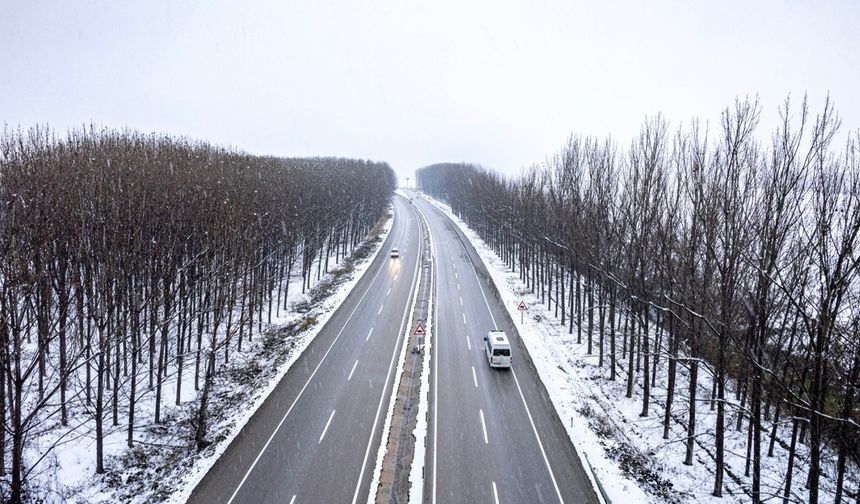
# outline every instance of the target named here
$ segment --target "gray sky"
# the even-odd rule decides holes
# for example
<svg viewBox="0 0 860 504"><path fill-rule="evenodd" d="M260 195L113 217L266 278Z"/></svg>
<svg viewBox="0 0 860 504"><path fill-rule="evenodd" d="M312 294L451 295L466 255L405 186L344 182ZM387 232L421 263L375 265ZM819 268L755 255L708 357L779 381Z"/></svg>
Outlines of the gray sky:
<svg viewBox="0 0 860 504"><path fill-rule="evenodd" d="M799 100L806 91L816 111L829 90L843 119L843 133L860 128L860 2L737 1L619 2L426 0L354 1L195 1L63 2L0 0L0 122L24 126L47 123L59 131L85 123L183 135L260 154L292 155L335 155L388 161L403 178L422 165L443 161L470 161L513 174L555 152L571 132L601 136L610 134L626 144L648 114L663 113L673 127L695 116L712 120L738 96L760 94L764 128L771 129L777 117L777 107L789 92Z"/></svg>

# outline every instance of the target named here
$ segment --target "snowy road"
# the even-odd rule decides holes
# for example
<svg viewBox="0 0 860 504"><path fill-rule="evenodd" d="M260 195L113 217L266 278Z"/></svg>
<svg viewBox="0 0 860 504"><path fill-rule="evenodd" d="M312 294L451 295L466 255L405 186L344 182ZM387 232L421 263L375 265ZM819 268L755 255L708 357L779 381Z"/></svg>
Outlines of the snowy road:
<svg viewBox="0 0 860 504"><path fill-rule="evenodd" d="M418 270L419 228L417 212L403 197L395 196L395 216L392 230L378 257L341 306L191 495L190 503L346 503L365 502L368 496L400 348ZM400 248L401 258L389 259L391 247Z"/></svg>
<svg viewBox="0 0 860 504"><path fill-rule="evenodd" d="M518 503L558 503L578 504L600 502L534 368L528 360L515 329L509 322L474 249L462 239L452 222L432 205L420 198L415 198L418 206L427 218L435 247L436 285L435 340L431 368L430 420L426 455L424 501L430 503L484 502L497 504ZM485 358L483 336L494 327L507 331L513 350L513 370L490 369Z"/></svg>

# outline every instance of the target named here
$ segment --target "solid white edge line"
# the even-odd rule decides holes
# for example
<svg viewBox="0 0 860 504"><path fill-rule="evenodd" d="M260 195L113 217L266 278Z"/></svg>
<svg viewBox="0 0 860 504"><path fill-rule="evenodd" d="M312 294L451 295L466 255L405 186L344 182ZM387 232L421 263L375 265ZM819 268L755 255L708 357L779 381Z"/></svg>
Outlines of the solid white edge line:
<svg viewBox="0 0 860 504"><path fill-rule="evenodd" d="M392 370L397 367L397 371L391 391L392 397L399 386L402 365L406 357L407 342L411 314L407 319L407 313L413 313L420 285L421 278L418 274L419 270L420 256L416 261L412 283L414 291L411 307L407 304L401 324L401 328L398 334L404 338L401 347L401 355L397 366L393 366L397 355L397 345L395 344L379 403L359 476L353 498L352 504L356 504L371 448L375 430L378 423L385 397L385 392ZM368 492L367 504L372 503L375 487L378 486L378 480L385 451L385 445L390 427L390 422L386 420L380 440L376 463ZM393 396L389 402L389 412L393 410L394 402Z"/></svg>
<svg viewBox="0 0 860 504"><path fill-rule="evenodd" d="M348 379L346 380L350 381L356 368L359 361L357 360L356 360L348 376Z"/></svg>
<svg viewBox="0 0 860 504"><path fill-rule="evenodd" d="M492 487L493 491L494 501L495 504L499 504L499 500L497 488L495 481L492 481Z"/></svg>
<svg viewBox="0 0 860 504"><path fill-rule="evenodd" d="M288 416L317 372L335 344L360 306L362 302L380 274L385 269L381 264L375 276L370 282L361 297L338 333L306 382L258 454L227 502L227 504L231 504L253 470ZM375 261L378 254L382 247L377 250L377 255L371 261ZM392 222L392 229L394 224Z"/></svg>
<svg viewBox="0 0 860 504"><path fill-rule="evenodd" d="M472 373L473 377L474 385L477 389L478 388L478 384L476 375L476 371L474 367L475 366L471 366Z"/></svg>
<svg viewBox="0 0 860 504"><path fill-rule="evenodd" d="M335 414L336 410L333 410L322 432L318 441L318 444L320 444L324 437L328 429Z"/></svg>
<svg viewBox="0 0 860 504"><path fill-rule="evenodd" d="M371 331L369 331L365 341L368 341L370 337L373 332L374 328L372 326L370 330Z"/></svg>
<svg viewBox="0 0 860 504"><path fill-rule="evenodd" d="M479 409L479 413L482 430L485 444L488 444L488 439L486 426L483 411L482 409Z"/></svg>
<svg viewBox="0 0 860 504"><path fill-rule="evenodd" d="M540 437L535 425L528 406L514 370L511 368L518 391L524 406L534 434L538 443L539 448L548 471L558 498L561 504L565 504L562 497L553 472L547 457ZM498 327L492 312L479 277L478 276L474 264L470 261L477 284L484 300L494 326Z"/></svg>
<svg viewBox="0 0 860 504"><path fill-rule="evenodd" d="M437 463L438 441L438 387L438 371L439 349L437 345L435 358L433 359L433 444L432 467L432 483L431 487L432 499L432 504L436 504L437 500ZM422 211L421 213L428 225L428 234L429 232L429 223ZM431 240L431 248L433 245L432 238Z"/></svg>

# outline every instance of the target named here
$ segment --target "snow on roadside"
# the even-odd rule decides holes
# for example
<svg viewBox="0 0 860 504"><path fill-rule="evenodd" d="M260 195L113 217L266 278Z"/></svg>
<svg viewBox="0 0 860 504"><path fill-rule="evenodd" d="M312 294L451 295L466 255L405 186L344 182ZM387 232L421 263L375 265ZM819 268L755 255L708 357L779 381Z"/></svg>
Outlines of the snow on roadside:
<svg viewBox="0 0 860 504"><path fill-rule="evenodd" d="M264 402L300 356L340 306L377 257L393 226L393 218L388 218L374 246L374 251L363 260L355 263L351 278L339 286L337 290L319 306L313 308L311 312L319 314L316 325L306 331L286 362L282 364L275 375L270 379L268 384L253 400L252 405L243 411L237 411L228 435L213 451L197 461L184 478L182 487L165 501L165 504L182 503L186 501L193 490Z"/></svg>
<svg viewBox="0 0 860 504"><path fill-rule="evenodd" d="M444 212L460 229L476 249L492 278L515 324L557 412L565 425L569 438L585 464L590 467L610 501L614 503L684 501L684 497L672 492L659 496L648 492L624 473L621 464L608 456L608 451L618 450L618 445L611 438L597 433L594 416L583 413L603 410L604 415L599 422L619 420L623 423L636 422L639 413L635 399L611 402L595 398L594 390L602 385L584 371L587 366L595 367L593 356L585 356L584 345L579 345L540 303L538 298L526 290L517 273L512 272L468 225L452 213L449 206L423 194L423 197ZM521 323L517 305L522 298L529 307L528 317ZM700 466L693 466L702 469L697 472L699 481L710 482L711 476ZM706 497L702 492L696 492L696 497Z"/></svg>
<svg viewBox="0 0 860 504"><path fill-rule="evenodd" d="M598 368L598 354L588 355L585 334L582 343L576 343L576 324L572 335L539 298L527 289L517 273L510 270L484 241L450 210L449 206L425 195L426 199L444 212L461 230L481 256L516 326L574 446L590 463L603 488L615 504L631 502L706 502L711 503L750 502L750 477L746 476L748 417L738 418L737 384L732 379L727 383L724 480L723 497L713 497L714 469L714 435L715 413L710 398L714 377L709 365L699 367L697 421L693 465L683 465L686 439L688 368L682 365L677 368L676 402L670 413L669 439L663 439L663 421L667 376L666 366L659 366L651 390L651 402L648 416L641 417L640 373L635 380L637 391L631 399L626 398L626 370L620 369L616 381L608 381L606 368ZM790 421L783 420L777 427L777 446L773 457L762 457L762 490L765 495L781 496L787 467L786 443L791 437ZM798 443L791 500L801 502L806 500L805 478L808 471L808 446ZM821 480L822 501L832 501L835 490L834 478L826 477ZM826 446L822 466L824 475L835 474L835 454ZM516 307L522 298L530 308L522 324ZM857 481L857 471L849 470L845 481Z"/></svg>

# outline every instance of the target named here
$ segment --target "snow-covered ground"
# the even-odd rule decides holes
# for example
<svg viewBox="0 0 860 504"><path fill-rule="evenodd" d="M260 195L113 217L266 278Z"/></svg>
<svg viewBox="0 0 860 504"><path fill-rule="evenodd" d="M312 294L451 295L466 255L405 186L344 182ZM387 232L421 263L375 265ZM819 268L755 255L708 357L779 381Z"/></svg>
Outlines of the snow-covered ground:
<svg viewBox="0 0 860 504"><path fill-rule="evenodd" d="M368 239L348 258L335 265L304 295L296 285L292 285L286 304L290 310L279 309L261 332L253 332L251 341L244 342L242 352L231 349L230 362L219 371L212 386L209 411L210 423L208 439L214 442L199 453L193 446L193 427L189 422L198 403L194 383L193 356L186 360L179 403L175 405L177 379L173 362L163 384L162 423L153 425L154 393L149 390L144 374L140 374L136 407L135 447L130 449L126 445L128 400L120 400L119 425L112 426L110 403L106 404L104 449L106 472L102 475L95 475L95 443L91 413L81 410L71 411L69 427L60 427L57 418L29 441L25 460L35 461L44 456L28 477L29 494L46 502L131 502L185 502L193 489L215 462L340 305L373 261L391 229L392 219L388 217L377 235ZM321 299L308 310L302 307L315 295ZM276 300L278 307L285 302Z"/></svg>
<svg viewBox="0 0 860 504"><path fill-rule="evenodd" d="M669 440L664 440L662 420L666 394L666 366L661 366L651 392L650 415L640 417L642 406L641 389L637 389L630 400L626 398L626 373L621 369L615 381L608 381L608 365L599 368L597 352L589 356L584 336L582 344L576 344L576 326L572 335L537 296L527 289L517 273L508 268L486 243L443 203L427 196L422 196L447 214L459 227L481 256L515 324L573 444L582 458L587 461L611 501L615 504L638 502L749 502L750 477L744 476L746 460L747 422L740 431L735 428L736 408L728 407L726 421L726 474L722 499L711 495L714 483L713 434L715 415L709 404L712 376L707 365L700 369L698 384L700 404L697 409L697 442L692 466L684 465L688 376L687 369L679 364ZM767 497L781 496L787 460L786 451L777 445L775 456L762 461L762 488ZM806 501L804 485L807 470L805 446L799 446L794 475L793 500L800 502ZM833 499L832 479L822 481L822 502ZM783 423L778 430L778 440L790 440L790 427ZM517 307L521 299L530 308L522 324ZM734 400L735 383L728 383L727 396Z"/></svg>

